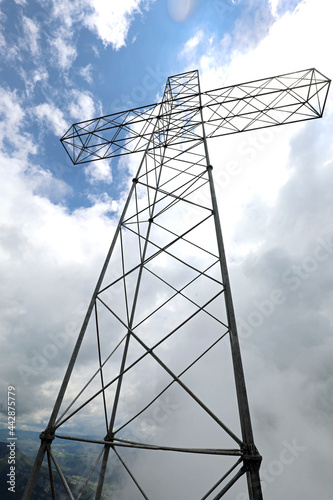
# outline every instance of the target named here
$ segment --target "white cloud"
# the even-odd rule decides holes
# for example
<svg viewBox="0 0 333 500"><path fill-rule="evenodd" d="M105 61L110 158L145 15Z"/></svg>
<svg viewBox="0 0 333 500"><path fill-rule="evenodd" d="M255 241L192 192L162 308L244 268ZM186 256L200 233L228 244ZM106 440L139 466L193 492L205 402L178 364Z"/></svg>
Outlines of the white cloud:
<svg viewBox="0 0 333 500"><path fill-rule="evenodd" d="M63 24L67 32L71 32L74 24L81 21L89 12L89 0L73 0L72 2L68 2L65 0L52 0L52 14L63 27Z"/></svg>
<svg viewBox="0 0 333 500"><path fill-rule="evenodd" d="M64 32L62 36L58 36L51 41L51 46L55 49L57 57L57 62L62 70L67 70L70 68L77 56L77 52L76 47L72 43L69 36Z"/></svg>
<svg viewBox="0 0 333 500"><path fill-rule="evenodd" d="M0 31L0 52L5 61L12 61L16 60L19 56L20 51L17 42L17 37L13 35L11 36L9 41L7 37Z"/></svg>
<svg viewBox="0 0 333 500"><path fill-rule="evenodd" d="M101 114L101 105L97 101L96 105L91 93L87 91L80 91L75 89L70 92L70 100L69 111L72 118L77 121L82 121L94 118L97 114Z"/></svg>
<svg viewBox="0 0 333 500"><path fill-rule="evenodd" d="M36 153L36 147L30 135L22 130L24 125L25 113L21 105L17 91L9 91L0 87L0 147L6 156L6 149L3 142L6 140L15 148L15 156L21 158L26 158L29 153Z"/></svg>
<svg viewBox="0 0 333 500"><path fill-rule="evenodd" d="M25 83L26 91L27 95L30 96L34 93L36 85L40 84L42 85L46 83L48 79L49 75L47 70L41 66L40 68L30 71L25 71L23 67L20 68L20 74L23 79Z"/></svg>
<svg viewBox="0 0 333 500"><path fill-rule="evenodd" d="M63 112L57 107L52 103L44 103L37 106L32 110L36 117L43 123L57 136L61 136L67 131L69 127L63 116Z"/></svg>
<svg viewBox="0 0 333 500"><path fill-rule="evenodd" d="M24 31L26 36L26 40L23 41L24 45L26 45L26 41L33 56L35 56L39 53L39 49L38 42L40 36L39 32L39 28L37 24L30 18L23 16L22 20L23 28Z"/></svg>
<svg viewBox="0 0 333 500"><path fill-rule="evenodd" d="M204 34L203 30L199 30L198 32L185 43L183 48L181 52L180 53L180 57L187 57L187 58L191 57L191 58L195 57L195 50L197 46L201 43L204 38Z"/></svg>
<svg viewBox="0 0 333 500"><path fill-rule="evenodd" d="M276 18L277 14L277 11L279 0L269 0L270 6L271 6L271 10L274 17L275 16Z"/></svg>
<svg viewBox="0 0 333 500"><path fill-rule="evenodd" d="M92 75L93 71L93 67L91 63L90 63L84 67L81 68L79 72L82 77L90 84L94 83L93 82L93 77Z"/></svg>
<svg viewBox="0 0 333 500"><path fill-rule="evenodd" d="M53 0L53 15L64 24L67 29L72 30L75 23L81 23L97 35L103 42L105 46L111 45L116 51L126 45L126 40L130 26L134 18L137 14L141 14L141 9L148 9L150 4L153 0L124 0L121 2L107 2L104 0L74 0L69 3L63 0L57 1Z"/></svg>
<svg viewBox="0 0 333 500"><path fill-rule="evenodd" d="M96 161L88 165L85 169L85 174L87 177L88 181L92 184L103 182L111 185L113 179L111 166L108 160L101 160L96 162Z"/></svg>
<svg viewBox="0 0 333 500"><path fill-rule="evenodd" d="M117 50L126 45L126 40L130 25L135 15L140 13L140 4L142 4L142 0L124 0L121 2L106 2L103 0L90 0L90 5L93 11L92 13L85 18L84 22L87 27L96 33L103 42L105 46L110 45L116 50Z"/></svg>

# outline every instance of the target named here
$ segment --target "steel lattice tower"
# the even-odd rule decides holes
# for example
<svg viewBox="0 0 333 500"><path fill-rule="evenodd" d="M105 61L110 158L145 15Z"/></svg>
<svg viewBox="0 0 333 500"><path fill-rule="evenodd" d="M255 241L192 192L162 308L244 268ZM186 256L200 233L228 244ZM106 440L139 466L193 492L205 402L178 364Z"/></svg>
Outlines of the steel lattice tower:
<svg viewBox="0 0 333 500"><path fill-rule="evenodd" d="M172 495L162 490L157 496L145 483L145 474L133 465L133 457L147 457L156 464L156 481L165 468L163 456L196 456L217 460L219 474L208 486L203 478L196 484L194 468L191 481L197 485L195 498L215 500L223 497L242 476L246 477L249 500L262 500L259 471L261 459L254 442L226 260L207 142L208 138L321 117L323 113L330 81L315 69L298 72L201 93L198 71L191 71L168 78L162 102L74 124L61 140L74 164L142 152L141 159L92 298L47 427L41 435L41 444L23 499L30 499L45 457L50 479L50 497L59 498L54 475L59 475L66 498L120 498L109 489L108 467L116 462L123 468L134 488L131 498L159 499L174 498L194 498L181 491ZM145 435L145 418L162 397L170 394L177 398L184 397L194 415L196 410L201 417L196 439L190 442L177 433L178 418L176 411L173 432L158 434L166 419L159 419ZM97 448L94 462L79 493L73 487L54 452L54 444L64 440L88 443ZM233 373L233 387L239 422L229 418L228 405L234 394L219 394L228 370ZM207 364L202 364L206 358L213 364L214 383L207 387ZM96 364L92 373L85 373L84 360L95 356ZM208 428L213 429L214 440L208 439ZM189 414L185 414L184 437ZM91 431L87 433L86 423L91 421ZM83 362L77 362L83 349ZM155 441L162 434L165 442Z"/></svg>

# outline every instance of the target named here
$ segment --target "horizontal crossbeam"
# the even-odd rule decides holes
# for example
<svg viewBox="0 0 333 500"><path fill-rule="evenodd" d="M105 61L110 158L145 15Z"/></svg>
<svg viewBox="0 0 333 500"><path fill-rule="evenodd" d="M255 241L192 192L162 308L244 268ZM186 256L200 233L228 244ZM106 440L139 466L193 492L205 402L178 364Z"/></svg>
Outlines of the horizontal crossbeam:
<svg viewBox="0 0 333 500"><path fill-rule="evenodd" d="M208 138L319 118L323 115L325 105L330 84L330 80L315 69L306 70L216 89L201 93L201 106L198 92L189 85L187 92L178 93L170 91L161 102L73 124L61 139L62 143L74 164L78 164L130 154L191 141L202 140L201 109ZM160 127L155 126L159 121L168 123L168 127L163 129L163 137Z"/></svg>

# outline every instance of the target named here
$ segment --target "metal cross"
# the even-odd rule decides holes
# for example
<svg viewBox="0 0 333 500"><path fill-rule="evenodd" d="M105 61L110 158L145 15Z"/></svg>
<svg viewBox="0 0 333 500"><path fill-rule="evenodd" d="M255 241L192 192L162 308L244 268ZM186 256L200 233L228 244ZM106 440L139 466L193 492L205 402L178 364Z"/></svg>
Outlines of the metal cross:
<svg viewBox="0 0 333 500"><path fill-rule="evenodd" d="M319 118L323 115L330 81L315 68L204 92L200 88L198 70L169 77L161 102L73 124L61 140L74 165L141 152L139 165L94 292L46 430L41 435L41 445L23 499L30 499L46 453L53 499L61 485L68 498L73 499L93 490L96 499L112 497L112 487L106 479L111 456L128 476L139 498L156 499L155 487L123 458L126 450L155 454L173 452L177 455L216 456L226 467L214 483L210 484L194 470L190 482L196 492L196 498L218 500L245 475L249 500L262 500L259 470L261 459L254 442L237 330L208 147L208 138ZM180 394L189 401L193 410L207 419L207 428L198 427L198 432L207 433L210 424L216 433L216 446L189 445L174 442L172 434L166 443L154 442L154 434L145 442L140 434L143 416L156 409L160 398L170 394ZM100 446L100 452L79 488L71 484L52 449L53 439L90 443ZM223 377L208 389L210 370L201 361L216 352L219 370L224 374L227 354L226 341L230 346L230 366L233 372L239 422L226 425L221 407L219 392ZM82 346L92 346L92 338L96 345L96 370L83 381L78 358ZM85 418L91 421L93 437L82 437L78 431ZM170 478L170 492L158 492L158 498L181 498ZM132 400L130 394L134 386L140 388L143 399ZM164 466L156 455L156 481ZM72 380L79 393L73 395L69 389ZM97 411L99 425L92 424ZM155 422L157 435L162 422ZM196 385L199 370L204 367ZM201 386L207 387L207 394L201 390ZM127 437L135 431L138 437ZM188 427L185 419L183 431ZM156 385L152 379L156 373Z"/></svg>

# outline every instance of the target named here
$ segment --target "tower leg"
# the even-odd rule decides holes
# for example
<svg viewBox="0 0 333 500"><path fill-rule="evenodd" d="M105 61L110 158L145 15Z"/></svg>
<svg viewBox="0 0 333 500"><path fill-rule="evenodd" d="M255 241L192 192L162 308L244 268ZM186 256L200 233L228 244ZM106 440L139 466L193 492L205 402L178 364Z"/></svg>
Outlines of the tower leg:
<svg viewBox="0 0 333 500"><path fill-rule="evenodd" d="M22 500L29 500L31 497L38 477L40 470L41 466L43 462L46 450L46 444L45 440L42 440L40 447L38 452L32 469L23 495Z"/></svg>

